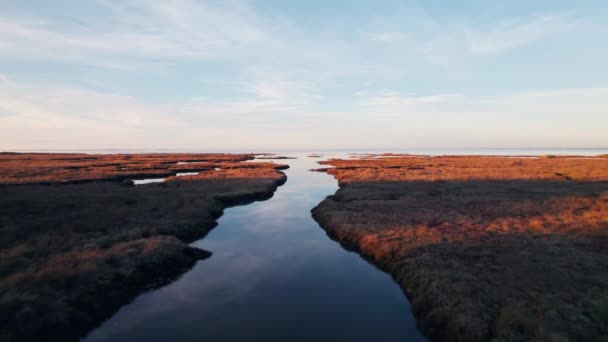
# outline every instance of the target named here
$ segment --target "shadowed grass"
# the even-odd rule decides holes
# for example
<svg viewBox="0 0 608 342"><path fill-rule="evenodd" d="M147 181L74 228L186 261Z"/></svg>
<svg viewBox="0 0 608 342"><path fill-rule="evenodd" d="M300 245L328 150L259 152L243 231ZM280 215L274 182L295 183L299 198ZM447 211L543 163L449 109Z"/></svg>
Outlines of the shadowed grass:
<svg viewBox="0 0 608 342"><path fill-rule="evenodd" d="M599 158L551 158L443 157L393 156L389 158L358 160L335 160L325 163L337 166L329 170L340 182L340 189L313 209L313 214L330 236L354 249L393 275L411 299L413 309L424 333L435 340L460 341L479 341L495 339L507 341L550 340L598 341L608 334L606 303L608 296L608 253L605 248L608 238L608 160Z"/></svg>
<svg viewBox="0 0 608 342"><path fill-rule="evenodd" d="M11 154L11 162L0 162L0 169L6 182L19 184L0 184L0 341L23 341L52 340L76 340L133 298L141 290L167 282L191 267L196 261L211 256L210 252L190 247L186 243L202 237L216 225L216 221L225 207L270 198L278 186L286 181L285 175L277 170L286 166L269 163L242 163L234 160L249 160L249 155L187 155L192 160L209 160L196 165L205 170L197 175L168 178L166 182L139 186L125 186L118 182L98 181L99 174L124 180L125 175L94 171L96 166L86 166L90 171L75 173L72 167L90 159L87 155L44 155L48 160L48 166L41 155ZM154 155L154 165L176 166L186 156ZM144 159L138 155L95 156L95 160L119 159L123 160ZM40 169L51 170L51 175L39 174L31 164L33 158ZM25 166L18 171L18 158L23 158ZM51 177L63 177L50 182ZM58 158L62 164L56 165ZM40 184L42 178L46 184Z"/></svg>

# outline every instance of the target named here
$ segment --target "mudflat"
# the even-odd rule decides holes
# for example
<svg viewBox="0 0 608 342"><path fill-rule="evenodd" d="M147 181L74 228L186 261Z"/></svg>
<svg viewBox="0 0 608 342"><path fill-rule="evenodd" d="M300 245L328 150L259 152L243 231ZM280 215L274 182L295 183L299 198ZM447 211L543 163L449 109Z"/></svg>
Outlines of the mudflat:
<svg viewBox="0 0 608 342"><path fill-rule="evenodd" d="M285 182L286 177L280 170L288 166L265 162L245 162L255 158L250 154L123 154L117 155L2 153L0 157L0 341L76 340L135 297L141 291L163 284L180 275L197 261L210 256L210 252L190 247L187 243L202 237L217 224L216 220L226 207L271 197L278 186ZM165 182L134 186L133 179L165 177ZM177 176L185 171L191 174Z"/></svg>
<svg viewBox="0 0 608 342"><path fill-rule="evenodd" d="M313 209L313 216L330 236L392 274L410 299L421 330L434 341L483 341L496 339L510 341L546 340L553 341L601 341L608 336L608 196L608 160L604 157L519 157L385 155L319 162L333 167L326 170L339 181L340 189Z"/></svg>

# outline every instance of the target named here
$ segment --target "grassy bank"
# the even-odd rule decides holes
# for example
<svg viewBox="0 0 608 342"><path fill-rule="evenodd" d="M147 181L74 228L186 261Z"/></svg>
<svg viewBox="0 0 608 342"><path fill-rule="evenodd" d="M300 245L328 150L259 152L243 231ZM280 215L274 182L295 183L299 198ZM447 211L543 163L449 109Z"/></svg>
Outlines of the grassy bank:
<svg viewBox="0 0 608 342"><path fill-rule="evenodd" d="M143 290L166 283L192 266L196 261L211 256L210 252L189 247L186 243L202 237L216 225L216 220L226 207L271 197L276 188L287 179L278 169L286 167L270 163L242 162L254 158L250 155L99 155L3 154L0 158L0 323L0 341L68 340L75 340L94 327ZM129 179L148 176L151 170L160 170L158 174L168 178L162 183L133 186ZM176 177L175 172L202 171L197 175Z"/></svg>
<svg viewBox="0 0 608 342"><path fill-rule="evenodd" d="M608 161L604 158L585 158L425 157L393 155L359 160L333 160L322 163L335 166L327 171L338 179L341 188L313 209L313 215L331 237L353 249L393 275L409 297L421 330L433 340L456 341L481 341L497 339L503 341L595 341L604 339L608 332L608 237Z"/></svg>

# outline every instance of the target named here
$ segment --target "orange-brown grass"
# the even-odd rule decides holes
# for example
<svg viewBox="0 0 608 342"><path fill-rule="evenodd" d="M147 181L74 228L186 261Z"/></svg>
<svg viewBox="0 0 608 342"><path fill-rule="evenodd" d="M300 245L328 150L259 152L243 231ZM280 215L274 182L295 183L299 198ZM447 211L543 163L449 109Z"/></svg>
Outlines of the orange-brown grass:
<svg viewBox="0 0 608 342"><path fill-rule="evenodd" d="M411 156L401 158L397 157L372 159L352 160L331 160L319 162L322 164L335 166L329 171L341 182L346 183L354 181L400 181L423 180L429 181L442 180L468 180L533 179L586 181L601 180L606 180L608 175L608 162L603 158L594 157L578 158L531 158L471 156L427 157ZM351 171L356 168L356 172Z"/></svg>
<svg viewBox="0 0 608 342"><path fill-rule="evenodd" d="M0 184L39 183L74 182L97 180L121 180L127 178L145 178L170 176L176 172L195 171L204 171L224 163L236 163L248 160L254 159L254 155L250 154L129 154L99 154L91 155L87 154L11 153L0 153ZM176 164L179 162L188 162L188 164Z"/></svg>
<svg viewBox="0 0 608 342"><path fill-rule="evenodd" d="M27 341L44 340L50 335L56 340L75 340L151 284L161 284L178 275L198 260L210 256L209 252L189 247L186 243L204 236L214 225L225 207L270 197L278 185L285 181L285 175L277 170L286 167L270 163L246 163L237 161L251 159L249 155L105 155L3 154L1 178L5 184L0 184L0 341ZM111 161L130 166L126 161L138 161L139 173L143 164L156 167L187 168L192 164L176 164L177 161L197 161L196 167L203 171L197 176L171 177L166 182L139 186L125 186L119 182L100 181L99 174L119 181L130 178L131 174L109 172L106 165ZM73 166L87 163L87 171L74 172ZM46 170L38 174L37 169Z"/></svg>
<svg viewBox="0 0 608 342"><path fill-rule="evenodd" d="M608 160L600 158L572 158L441 157L408 156L359 160L333 160L321 163L336 166L328 171L339 180L341 188L312 211L313 215L333 238L354 249L393 275L408 295L422 331L434 340L465 341L501 340L512 341L543 340L568 340L581 341L599 340L608 334L608 219Z"/></svg>

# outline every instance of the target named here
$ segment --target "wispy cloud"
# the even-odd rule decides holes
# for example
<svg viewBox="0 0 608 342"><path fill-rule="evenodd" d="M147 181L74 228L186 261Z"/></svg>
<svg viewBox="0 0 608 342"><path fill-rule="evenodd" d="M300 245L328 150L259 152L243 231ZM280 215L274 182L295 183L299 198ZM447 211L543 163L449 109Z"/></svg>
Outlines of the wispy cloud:
<svg viewBox="0 0 608 342"><path fill-rule="evenodd" d="M86 64L129 68L138 62L153 62L179 59L208 58L222 56L265 39L265 34L255 22L255 17L233 2L215 6L200 2L191 1L145 2L130 3L107 0L101 3L110 11L109 20L101 24L86 24L87 17L77 22L60 22L49 18L33 19L2 17L0 21L0 55L7 57L22 57L38 59L55 59Z"/></svg>
<svg viewBox="0 0 608 342"><path fill-rule="evenodd" d="M471 52L477 55L488 55L501 53L512 49L521 48L547 37L560 35L571 30L576 27L576 21L559 16L541 16L526 20L511 20L503 22L487 30L477 30L469 28L464 28L463 30Z"/></svg>
<svg viewBox="0 0 608 342"><path fill-rule="evenodd" d="M132 1L100 0L86 3L86 8L51 16L42 6L0 5L0 74L0 120L0 147L70 146L74 141L90 147L144 147L151 143L169 147L238 147L243 145L259 147L286 146L293 147L326 146L329 140L335 147L463 144L486 139L497 144L534 143L539 135L547 142L608 143L598 127L608 124L604 71L608 50L597 43L608 28L591 13L592 9L568 12L540 11L493 13L481 3L469 12L458 15L443 7L425 11L413 5L363 4L364 11L307 12L284 4L265 4L237 0L224 2L185 0L159 1ZM571 131L585 130L588 136L577 140L578 134ZM501 140L502 131L516 132ZM439 131L443 140L430 138Z"/></svg>
<svg viewBox="0 0 608 342"><path fill-rule="evenodd" d="M575 146L602 142L603 130L596 122L602 118L608 105L608 88L585 88L514 94L508 96L486 97L446 94L419 96L388 92L363 98L350 111L311 111L304 105L295 105L278 99L250 98L223 100L196 99L186 103L157 105L126 96L69 88L50 88L19 84L3 76L0 83L0 146L7 148L73 147L75 141L79 148L134 148L155 147L186 148L191 147L214 148L219 138L225 148L269 148L274 146L319 148L325 146L327 141L335 141L334 147L362 146L371 147L389 147L397 145L443 147L455 144L474 146L485 139L491 139L493 146L498 142L515 147L512 133L498 140L506 132L517 132L519 146L549 142ZM521 135L528 130L536 130L536 135ZM150 145L161 140L162 145Z"/></svg>
<svg viewBox="0 0 608 342"><path fill-rule="evenodd" d="M402 95L401 93L394 91L390 91L382 94L370 97L360 102L361 105L368 106L381 106L404 107L415 105L425 105L432 104L447 103L452 100L462 98L458 95L445 94L422 96L416 96Z"/></svg>
<svg viewBox="0 0 608 342"><path fill-rule="evenodd" d="M364 33L364 36L370 40L374 42L385 44L402 44L407 42L408 40L413 38L413 34L409 32L391 31L381 31L377 32Z"/></svg>
<svg viewBox="0 0 608 342"><path fill-rule="evenodd" d="M489 27L477 27L459 19L451 19L439 21L431 17L416 18L409 30L389 30L364 33L364 37L373 42L399 47L400 46L412 53L425 56L431 60L445 63L454 58L460 59L472 57L476 58L504 53L553 37L562 35L576 29L585 23L577 19L562 15L541 15L523 19L506 19L498 21Z"/></svg>

